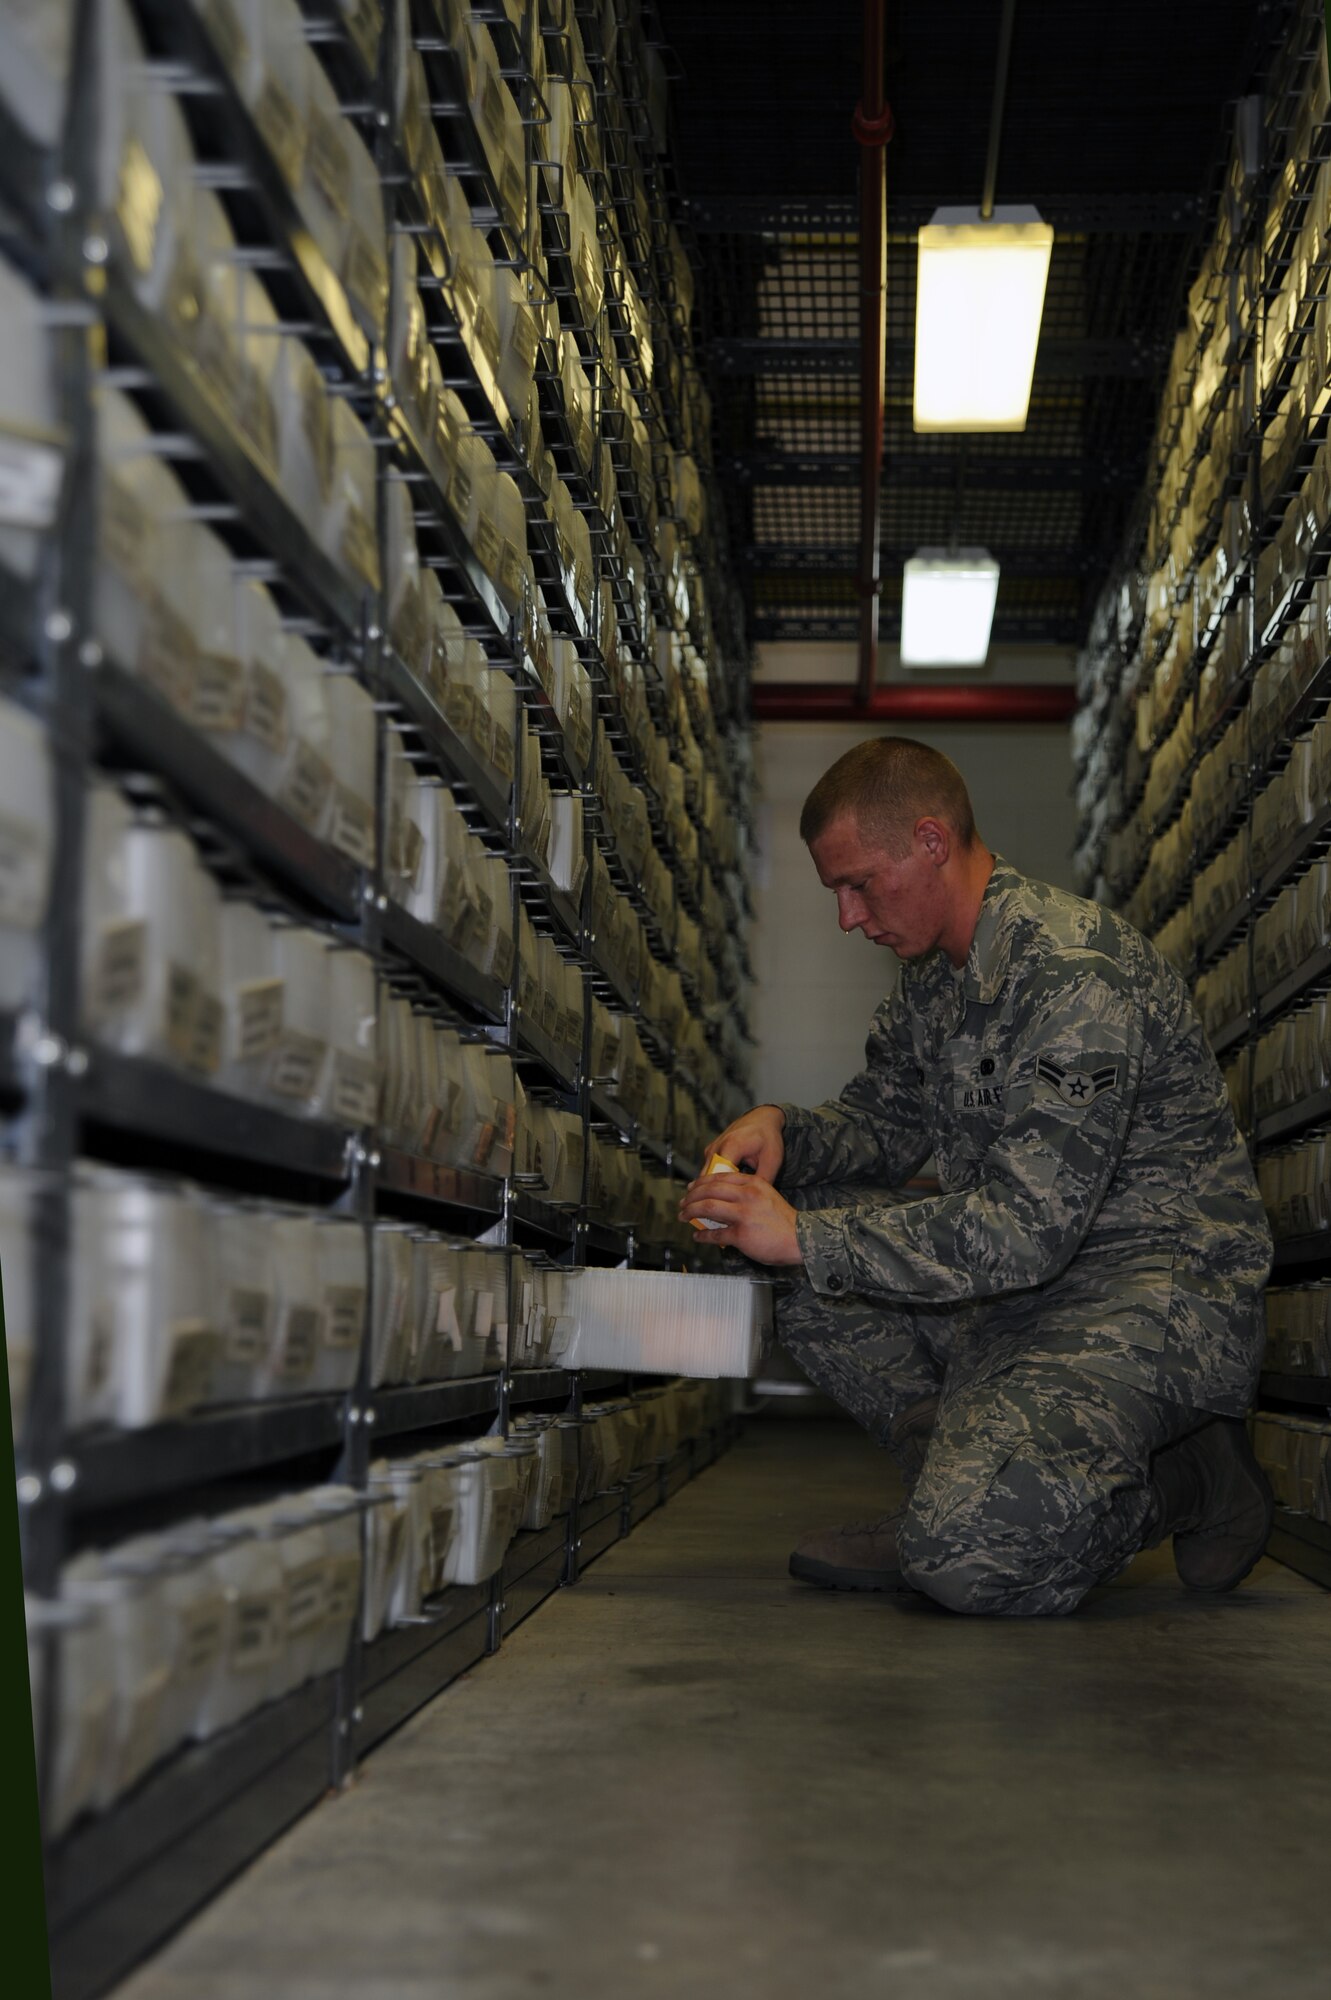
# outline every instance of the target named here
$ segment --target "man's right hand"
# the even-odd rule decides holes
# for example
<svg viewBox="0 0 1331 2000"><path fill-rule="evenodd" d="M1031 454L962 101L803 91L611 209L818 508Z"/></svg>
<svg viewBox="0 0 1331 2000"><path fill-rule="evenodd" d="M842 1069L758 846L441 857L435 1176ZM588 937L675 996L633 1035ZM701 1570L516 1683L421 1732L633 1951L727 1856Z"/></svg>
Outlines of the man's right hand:
<svg viewBox="0 0 1331 2000"><path fill-rule="evenodd" d="M704 1156L704 1166L718 1152L738 1167L748 1167L765 1181L774 1182L784 1160L784 1114L778 1106L765 1104L750 1109L708 1144Z"/></svg>

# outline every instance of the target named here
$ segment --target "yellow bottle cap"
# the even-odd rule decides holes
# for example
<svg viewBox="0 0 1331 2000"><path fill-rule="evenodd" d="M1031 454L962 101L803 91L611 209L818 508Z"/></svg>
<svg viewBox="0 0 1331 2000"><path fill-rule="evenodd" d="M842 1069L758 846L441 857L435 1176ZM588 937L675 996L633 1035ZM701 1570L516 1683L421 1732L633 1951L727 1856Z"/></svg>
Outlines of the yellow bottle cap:
<svg viewBox="0 0 1331 2000"><path fill-rule="evenodd" d="M718 1153L713 1155L704 1170L704 1175L740 1171L736 1164ZM697 1233L703 1234L725 1227L724 1223L719 1223L708 1219L694 1218L691 1225Z"/></svg>

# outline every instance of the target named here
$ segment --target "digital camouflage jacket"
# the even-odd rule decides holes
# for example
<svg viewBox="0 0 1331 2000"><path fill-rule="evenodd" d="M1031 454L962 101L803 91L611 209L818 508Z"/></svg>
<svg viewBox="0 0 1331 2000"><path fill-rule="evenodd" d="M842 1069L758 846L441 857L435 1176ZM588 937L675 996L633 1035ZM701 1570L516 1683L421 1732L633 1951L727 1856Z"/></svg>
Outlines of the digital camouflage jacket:
<svg viewBox="0 0 1331 2000"><path fill-rule="evenodd" d="M862 1072L831 1102L811 1111L785 1105L783 1189L838 1183L837 1205L804 1210L797 1225L807 1275L816 1291L934 1308L978 1302L985 1309L960 1315L981 1350L1050 1353L1202 1408L1239 1412L1250 1402L1261 1354L1260 1296L1272 1255L1269 1228L1220 1073L1181 979L1138 932L1106 909L1025 877L998 859L986 890L969 956L959 979L941 952L903 966L898 987L876 1011ZM933 1155L940 1193L907 1204L874 1201L872 1187L899 1187Z"/></svg>

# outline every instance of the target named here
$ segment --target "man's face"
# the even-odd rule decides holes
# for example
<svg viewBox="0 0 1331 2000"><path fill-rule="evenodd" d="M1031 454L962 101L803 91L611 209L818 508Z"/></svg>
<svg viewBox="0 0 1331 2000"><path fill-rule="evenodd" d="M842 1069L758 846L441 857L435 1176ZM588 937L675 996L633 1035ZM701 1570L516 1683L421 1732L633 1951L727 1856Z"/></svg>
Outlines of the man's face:
<svg viewBox="0 0 1331 2000"><path fill-rule="evenodd" d="M898 858L863 840L852 815L836 819L810 843L810 852L821 882L837 896L838 921L843 932L862 930L872 943L889 946L902 961L925 956L937 947L947 919L942 875L928 847L917 834L904 857Z"/></svg>

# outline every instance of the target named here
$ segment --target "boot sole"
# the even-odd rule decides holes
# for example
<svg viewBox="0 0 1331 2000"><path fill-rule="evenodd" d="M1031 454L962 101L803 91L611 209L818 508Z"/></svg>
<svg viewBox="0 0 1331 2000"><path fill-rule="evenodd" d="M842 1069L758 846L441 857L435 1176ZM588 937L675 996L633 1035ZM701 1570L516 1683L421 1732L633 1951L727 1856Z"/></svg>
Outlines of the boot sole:
<svg viewBox="0 0 1331 2000"><path fill-rule="evenodd" d="M789 1558L789 1572L792 1577L825 1589L846 1592L871 1593L902 1593L909 1589L900 1570L863 1570L843 1568L795 1553Z"/></svg>

